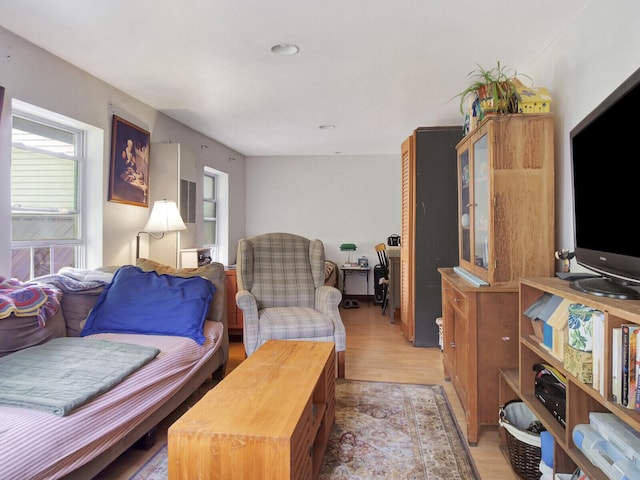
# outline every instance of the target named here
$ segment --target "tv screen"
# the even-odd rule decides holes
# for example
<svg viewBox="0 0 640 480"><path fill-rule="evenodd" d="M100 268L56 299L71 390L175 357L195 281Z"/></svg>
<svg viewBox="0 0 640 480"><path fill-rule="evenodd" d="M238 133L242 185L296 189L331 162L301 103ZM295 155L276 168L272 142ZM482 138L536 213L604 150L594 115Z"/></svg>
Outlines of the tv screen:
<svg viewBox="0 0 640 480"><path fill-rule="evenodd" d="M640 243L636 232L638 215L640 211L640 155L634 147L634 139L640 130L634 120L640 110L640 68L570 132L573 175L574 216L576 259L579 264L598 273L604 277L575 280L570 284L574 289L597 295L628 299L640 299Z"/></svg>

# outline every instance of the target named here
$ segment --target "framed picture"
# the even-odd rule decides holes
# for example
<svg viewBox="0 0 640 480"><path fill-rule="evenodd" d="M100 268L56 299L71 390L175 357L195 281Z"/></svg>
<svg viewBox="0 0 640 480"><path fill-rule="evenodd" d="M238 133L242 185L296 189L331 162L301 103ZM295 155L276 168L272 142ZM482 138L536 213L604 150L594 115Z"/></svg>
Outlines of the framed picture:
<svg viewBox="0 0 640 480"><path fill-rule="evenodd" d="M149 189L150 133L139 127L113 114L109 189L108 200L114 202L146 207L149 207L148 193Z"/></svg>

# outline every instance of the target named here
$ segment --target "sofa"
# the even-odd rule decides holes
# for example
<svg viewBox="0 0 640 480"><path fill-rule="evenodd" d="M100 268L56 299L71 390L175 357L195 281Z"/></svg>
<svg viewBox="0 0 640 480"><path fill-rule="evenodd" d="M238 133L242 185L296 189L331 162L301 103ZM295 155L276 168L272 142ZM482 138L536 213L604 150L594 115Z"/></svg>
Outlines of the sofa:
<svg viewBox="0 0 640 480"><path fill-rule="evenodd" d="M16 314L0 317L0 368L19 365L25 355L67 349L69 342L87 349L94 345L139 348L156 353L117 383L104 392L90 394L86 402L63 409L51 409L49 405L25 406L11 398L0 398L0 469L4 478L92 478L140 439L178 407L208 379L219 380L223 378L229 354L224 267L218 263L190 269L177 269L145 259L139 259L135 266L109 267L88 271L64 269L57 274L39 278L34 281L53 297L57 295L58 309L52 308L43 326L41 315L21 316ZM37 369L38 375L55 377L65 361L41 359ZM72 374L86 375L102 352L89 353ZM11 391L8 385L13 376L4 374L0 379L0 393ZM185 315L174 313L175 309L191 308Z"/></svg>

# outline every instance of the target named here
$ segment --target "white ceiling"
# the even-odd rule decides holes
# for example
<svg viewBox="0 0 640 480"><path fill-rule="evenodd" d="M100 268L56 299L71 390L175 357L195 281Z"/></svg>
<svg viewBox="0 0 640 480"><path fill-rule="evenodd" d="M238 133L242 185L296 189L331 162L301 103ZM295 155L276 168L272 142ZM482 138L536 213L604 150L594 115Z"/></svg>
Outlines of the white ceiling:
<svg viewBox="0 0 640 480"><path fill-rule="evenodd" d="M491 67L498 61L524 73L590 0L321 0L0 0L0 25L202 133L246 155L399 154L400 144L417 126L462 125L458 99L452 98L468 85L467 74L478 64ZM271 45L295 42L301 49L296 56L277 56L270 52ZM336 125L332 130L318 129L323 124Z"/></svg>

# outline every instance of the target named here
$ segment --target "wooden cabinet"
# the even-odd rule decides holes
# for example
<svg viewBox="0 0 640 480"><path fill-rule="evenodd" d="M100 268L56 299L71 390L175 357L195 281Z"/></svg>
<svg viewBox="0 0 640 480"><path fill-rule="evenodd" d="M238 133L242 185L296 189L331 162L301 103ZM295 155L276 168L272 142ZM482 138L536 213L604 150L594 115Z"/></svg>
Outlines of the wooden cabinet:
<svg viewBox="0 0 640 480"><path fill-rule="evenodd" d="M518 360L518 325L517 321L518 309L518 287L475 287L464 280L451 269L438 269L442 278L443 360L445 379L451 381L464 409L467 423L467 437L470 445L476 445L480 427L484 425L496 425L498 420L499 403L497 397L499 368L516 367Z"/></svg>
<svg viewBox="0 0 640 480"><path fill-rule="evenodd" d="M459 246L458 259L463 274L470 273L478 283L474 284L448 269L439 269L442 276L443 359L446 376L451 379L466 412L469 444L477 442L479 426L497 423L499 403L496 396L500 368L516 365L517 359L518 295L518 279L523 276L552 276L554 269L554 195L553 118L549 115L492 115L484 120L457 145L458 214L457 218Z"/></svg>
<svg viewBox="0 0 640 480"><path fill-rule="evenodd" d="M572 438L573 428L578 424L589 423L589 412L611 412L637 431L640 431L640 412L622 406L612 401L612 381L610 373L604 376L604 396L590 385L584 384L564 368L564 363L549 353L534 336L531 320L522 313L545 292L557 295L572 302L580 303L604 312L605 320L604 349L604 372L612 372L611 360L612 330L624 323L640 324L640 301L610 299L581 293L570 288L569 282L556 278L538 278L534 279L521 279L520 284L520 301L519 368L503 370L501 374L500 402L503 403L514 398L520 398L526 404L554 437L554 473L571 473L578 466L592 480L604 480L608 478L600 469L594 466L574 444ZM536 363L546 363L556 368L567 378L566 419L566 429L562 426L534 395L534 373L531 366Z"/></svg>
<svg viewBox="0 0 640 480"><path fill-rule="evenodd" d="M243 314L241 309L237 307L236 300L237 287L236 270L234 269L229 269L225 271L226 277L227 314L229 335L242 335L243 331Z"/></svg>
<svg viewBox="0 0 640 480"><path fill-rule="evenodd" d="M520 115L490 115L457 145L458 163L458 192L459 266L489 284L517 285L518 277L551 276L554 271L554 170L553 117L549 115Z"/></svg>
<svg viewBox="0 0 640 480"><path fill-rule="evenodd" d="M417 346L438 346L439 332L436 319L441 316L441 289L437 267L450 267L457 264L456 182L456 155L455 146L462 137L462 128L456 127L422 127L415 130L412 135L403 142L401 151L402 175L400 279L400 314L402 335Z"/></svg>

